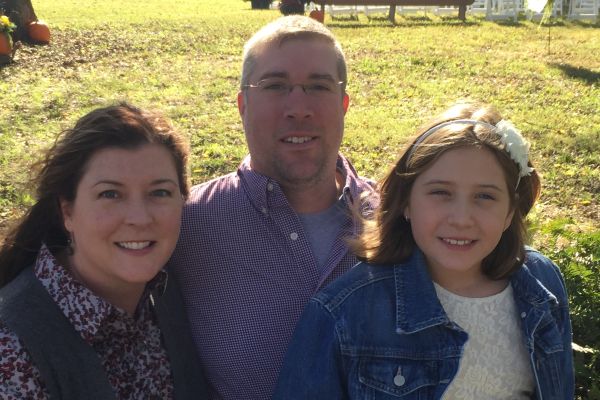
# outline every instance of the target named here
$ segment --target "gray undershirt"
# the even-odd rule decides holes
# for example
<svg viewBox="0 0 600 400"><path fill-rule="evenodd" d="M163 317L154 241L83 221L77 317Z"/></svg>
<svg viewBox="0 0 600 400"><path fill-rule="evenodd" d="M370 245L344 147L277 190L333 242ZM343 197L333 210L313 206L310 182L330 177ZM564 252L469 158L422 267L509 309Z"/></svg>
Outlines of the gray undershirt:
<svg viewBox="0 0 600 400"><path fill-rule="evenodd" d="M345 221L346 210L344 201L342 197L331 206L325 210L317 213L305 214L298 214L301 222L306 233L319 268L319 272L323 272L332 246L339 233L339 232Z"/></svg>

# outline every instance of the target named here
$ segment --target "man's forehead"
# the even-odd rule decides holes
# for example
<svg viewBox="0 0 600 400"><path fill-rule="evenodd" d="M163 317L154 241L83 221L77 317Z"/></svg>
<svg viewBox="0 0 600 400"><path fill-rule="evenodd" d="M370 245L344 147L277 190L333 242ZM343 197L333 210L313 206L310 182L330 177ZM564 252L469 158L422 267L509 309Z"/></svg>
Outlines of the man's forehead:
<svg viewBox="0 0 600 400"><path fill-rule="evenodd" d="M308 74L318 74L322 75L327 74L337 77L337 56L335 48L333 44L325 40L318 38L292 38L287 40L265 43L255 54L255 59L256 65L255 72L261 75L267 73L280 73L284 74L294 72ZM302 57L303 53L310 50L320 53L318 57ZM296 54L300 56L300 60L289 58ZM288 50L293 52L293 55L289 55Z"/></svg>

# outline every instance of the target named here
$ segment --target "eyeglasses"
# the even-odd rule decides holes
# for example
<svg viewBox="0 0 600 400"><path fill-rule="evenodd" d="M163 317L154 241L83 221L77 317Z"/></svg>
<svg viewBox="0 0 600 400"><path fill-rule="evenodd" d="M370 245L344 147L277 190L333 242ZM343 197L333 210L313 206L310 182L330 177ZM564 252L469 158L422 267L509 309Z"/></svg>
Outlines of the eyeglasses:
<svg viewBox="0 0 600 400"><path fill-rule="evenodd" d="M267 78L257 82L256 84L250 84L242 86L245 88L256 88L262 94L275 97L283 97L291 93L294 87L298 86L309 96L317 98L326 97L331 95L340 93L340 86L345 82L341 81L337 82L324 79L313 80L305 83L293 84L287 80L282 78Z"/></svg>

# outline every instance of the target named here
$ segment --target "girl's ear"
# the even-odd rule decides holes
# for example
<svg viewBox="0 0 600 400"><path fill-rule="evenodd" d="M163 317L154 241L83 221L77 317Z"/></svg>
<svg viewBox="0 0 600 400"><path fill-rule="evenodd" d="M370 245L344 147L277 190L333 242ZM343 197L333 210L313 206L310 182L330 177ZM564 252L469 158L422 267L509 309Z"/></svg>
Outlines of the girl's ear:
<svg viewBox="0 0 600 400"><path fill-rule="evenodd" d="M403 214L406 221L409 221L410 219L410 207L408 204L404 209Z"/></svg>
<svg viewBox="0 0 600 400"><path fill-rule="evenodd" d="M508 214L505 220L503 232L507 230L510 225L514 216L515 211L513 208Z"/></svg>

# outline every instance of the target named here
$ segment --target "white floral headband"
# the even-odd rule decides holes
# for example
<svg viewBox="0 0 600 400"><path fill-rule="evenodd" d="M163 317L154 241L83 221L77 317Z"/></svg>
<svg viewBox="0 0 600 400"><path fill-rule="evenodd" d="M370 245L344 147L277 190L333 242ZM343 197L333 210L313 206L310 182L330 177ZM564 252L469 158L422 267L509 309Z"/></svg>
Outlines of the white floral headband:
<svg viewBox="0 0 600 400"><path fill-rule="evenodd" d="M529 176L534 169L528 166L528 153L530 145L524 138L519 130L508 120L501 120L495 125L482 121L466 119L459 119L441 123L432 127L419 136L419 137L413 144L409 152L407 160L411 158L415 148L429 136L438 130L446 126L454 124L461 124L482 125L491 129L500 136L500 138L505 147L505 149L511 158L519 166L519 177L516 186L517 188L521 178L525 176Z"/></svg>

